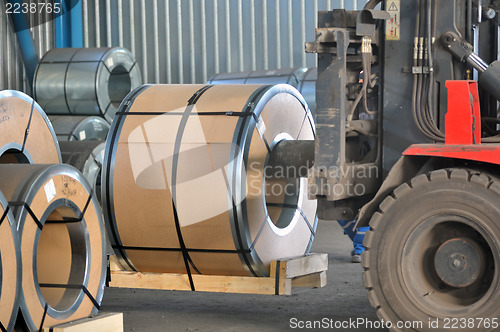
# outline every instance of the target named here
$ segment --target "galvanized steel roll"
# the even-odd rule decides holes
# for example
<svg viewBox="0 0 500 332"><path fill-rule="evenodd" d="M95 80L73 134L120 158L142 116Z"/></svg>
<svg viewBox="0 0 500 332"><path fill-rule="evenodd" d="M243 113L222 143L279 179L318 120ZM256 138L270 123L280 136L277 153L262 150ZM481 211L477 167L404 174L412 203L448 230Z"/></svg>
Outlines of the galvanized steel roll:
<svg viewBox="0 0 500 332"><path fill-rule="evenodd" d="M104 141L109 130L110 126L109 122L104 119L104 118L96 116L57 116L53 115L49 117L59 142L64 141L82 141L97 140Z"/></svg>
<svg viewBox="0 0 500 332"><path fill-rule="evenodd" d="M63 163L71 165L80 171L86 178L97 197L99 202L101 201L101 169L104 157L105 147L105 143L100 141L69 141L67 142L60 142L61 154Z"/></svg>
<svg viewBox="0 0 500 332"><path fill-rule="evenodd" d="M309 106L311 111L313 115L315 114L316 94L317 67L309 68L302 78L297 87L297 88L301 93Z"/></svg>
<svg viewBox="0 0 500 332"><path fill-rule="evenodd" d="M241 72L219 73L214 75L208 80L207 84L276 84L285 83L297 87L308 69L307 67L301 67L297 68L284 68L272 70L252 71Z"/></svg>
<svg viewBox="0 0 500 332"><path fill-rule="evenodd" d="M8 203L2 192L0 192L0 331L13 331L19 308L19 293L21 277L21 265L20 244L16 228L16 224Z"/></svg>
<svg viewBox="0 0 500 332"><path fill-rule="evenodd" d="M313 115L315 111L315 84L317 77L317 68L315 67L310 68L304 67L300 67L298 68L285 68L273 70L237 72L229 73L219 73L212 76L207 83L212 84L277 84L284 83L289 84L296 88L302 95L306 101Z"/></svg>
<svg viewBox="0 0 500 332"><path fill-rule="evenodd" d="M264 276L269 275L270 262L278 258L301 255L308 251L316 229L316 202L307 198L307 178L265 179L263 174L270 151L281 140L314 139L314 123L306 103L298 91L290 85L144 85L128 95L119 110L108 135L103 171L103 208L112 244L123 266L139 271ZM278 191L289 186L290 192Z"/></svg>
<svg viewBox="0 0 500 332"><path fill-rule="evenodd" d="M20 296L20 311L26 325L30 331L38 331L46 327L88 316L97 312L103 296L106 272L105 236L100 207L87 182L81 173L70 165L0 165L0 189L5 195L12 209L21 241L22 269L22 284Z"/></svg>
<svg viewBox="0 0 500 332"><path fill-rule="evenodd" d="M61 163L61 157L58 142L54 131L50 122L41 107L30 97L22 92L11 90L4 90L0 92L0 164L7 163Z"/></svg>
<svg viewBox="0 0 500 332"><path fill-rule="evenodd" d="M54 48L47 52L41 60L37 68L34 79L34 92L35 98L49 115L91 115L102 116L111 123L118 106L124 97L131 91L140 85L142 81L139 68L132 54L124 48L116 47L112 48Z"/></svg>

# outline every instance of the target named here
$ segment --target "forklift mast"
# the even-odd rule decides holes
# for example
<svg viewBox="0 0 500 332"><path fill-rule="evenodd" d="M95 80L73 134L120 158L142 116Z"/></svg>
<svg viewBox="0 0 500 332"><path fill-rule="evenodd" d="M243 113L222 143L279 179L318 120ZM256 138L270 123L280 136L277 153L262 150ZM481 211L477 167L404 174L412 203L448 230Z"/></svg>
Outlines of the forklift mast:
<svg viewBox="0 0 500 332"><path fill-rule="evenodd" d="M446 80L466 80L477 79L479 73L471 63L458 58L442 40L443 35L457 36L459 47L472 46L475 53L487 63L498 59L499 19L496 13L498 2L465 0L387 0L385 1L369 1L362 11L336 10L318 13L318 25L315 42L306 43L306 52L318 52L318 78L316 84L316 116L317 140L315 146L314 165L309 173L309 193L311 198L318 198L318 218L333 220L346 220L356 218L360 208L372 200L395 165L403 172L412 167L417 170L422 167L419 160L403 168L398 163L404 151L414 143L445 142L445 118L448 108ZM483 121L497 118L497 99L480 89L481 114ZM497 135L495 119L482 128L486 135Z"/></svg>

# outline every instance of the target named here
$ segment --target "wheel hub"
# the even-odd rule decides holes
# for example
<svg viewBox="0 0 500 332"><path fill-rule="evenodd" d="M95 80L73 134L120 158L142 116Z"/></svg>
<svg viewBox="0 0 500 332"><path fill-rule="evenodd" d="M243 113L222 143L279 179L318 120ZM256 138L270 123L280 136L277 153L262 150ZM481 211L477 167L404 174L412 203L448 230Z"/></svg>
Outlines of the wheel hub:
<svg viewBox="0 0 500 332"><path fill-rule="evenodd" d="M453 287L460 288L466 287L472 284L476 281L480 279L485 267L485 255L479 244L475 240L463 237L461 238L453 238L443 243L436 251L434 262L435 269L439 278L446 284Z"/></svg>

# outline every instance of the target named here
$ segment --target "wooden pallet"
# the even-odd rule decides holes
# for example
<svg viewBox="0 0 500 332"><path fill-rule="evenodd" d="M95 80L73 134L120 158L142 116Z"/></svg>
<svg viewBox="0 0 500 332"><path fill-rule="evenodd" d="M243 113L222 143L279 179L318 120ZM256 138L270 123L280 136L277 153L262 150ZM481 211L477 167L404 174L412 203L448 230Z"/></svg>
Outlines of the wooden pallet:
<svg viewBox="0 0 500 332"><path fill-rule="evenodd" d="M43 328L43 332L123 332L123 313L104 313L62 324L55 326Z"/></svg>
<svg viewBox="0 0 500 332"><path fill-rule="evenodd" d="M271 262L270 277L250 277L234 276L200 275L196 274L192 275L196 291L235 293L291 295L292 287L324 287L326 283L326 272L328 268L328 254L310 254L303 256L283 259ZM191 291L188 274L159 273L147 273L122 271L114 256L110 263L111 273L109 287L169 290L182 290Z"/></svg>

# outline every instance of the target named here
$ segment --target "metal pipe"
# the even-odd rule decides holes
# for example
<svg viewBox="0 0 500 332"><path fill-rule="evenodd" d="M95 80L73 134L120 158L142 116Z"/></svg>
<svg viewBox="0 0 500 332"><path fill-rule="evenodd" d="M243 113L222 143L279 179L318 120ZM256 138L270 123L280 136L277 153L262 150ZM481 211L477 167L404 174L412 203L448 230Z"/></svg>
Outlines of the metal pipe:
<svg viewBox="0 0 500 332"><path fill-rule="evenodd" d="M32 87L34 74L39 61L35 46L29 29L28 22L24 13L12 13L10 15L16 35L20 50L30 87ZM18 0L9 0L9 3L22 5L22 1Z"/></svg>
<svg viewBox="0 0 500 332"><path fill-rule="evenodd" d="M481 59L477 54L473 53L472 53L466 58L466 62L481 73L482 73L488 68L488 64Z"/></svg>
<svg viewBox="0 0 500 332"><path fill-rule="evenodd" d="M282 140L274 146L271 152L266 166L265 173L265 177L285 177L289 178L300 177L307 177L308 169L313 166L314 162L315 140Z"/></svg>
<svg viewBox="0 0 500 332"><path fill-rule="evenodd" d="M81 1L77 1L74 5L69 12L70 25L71 31L71 47L83 47L83 36L82 3Z"/></svg>

